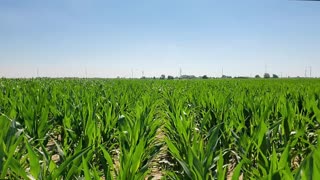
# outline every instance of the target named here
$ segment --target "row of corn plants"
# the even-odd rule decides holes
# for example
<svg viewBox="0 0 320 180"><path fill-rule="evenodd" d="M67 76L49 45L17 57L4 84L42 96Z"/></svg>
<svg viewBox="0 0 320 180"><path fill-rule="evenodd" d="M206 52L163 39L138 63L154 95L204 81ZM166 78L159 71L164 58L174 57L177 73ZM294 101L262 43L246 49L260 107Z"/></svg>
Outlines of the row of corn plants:
<svg viewBox="0 0 320 180"><path fill-rule="evenodd" d="M319 88L317 84L309 84L318 80L305 81L297 80L288 81L284 80L275 81L241 80L221 81L217 80L209 85L206 81L185 82L174 84L175 88L169 88L167 92L163 93L167 103L167 142L170 152L174 159L176 166L168 173L168 177L175 179L265 179L314 179L319 177L320 167L319 145L318 141L320 117Z"/></svg>
<svg viewBox="0 0 320 180"><path fill-rule="evenodd" d="M159 170L165 179L312 179L320 178L320 147L319 143L320 105L320 88L318 79L241 80L179 80L175 81L147 80L60 79L0 79L0 178L19 179L142 179L151 178L151 165L161 148L167 149L167 160L172 164ZM164 137L156 134L163 130Z"/></svg>
<svg viewBox="0 0 320 180"><path fill-rule="evenodd" d="M109 179L142 179L149 174L149 164L162 145L155 140L156 132L162 122L156 114L157 104L154 97L148 93L144 93L138 88L146 88L144 84L93 80L64 80L35 79L31 80L1 80L0 125L2 129L0 133L0 167L1 173L0 178L21 179L73 179L77 178L94 179L104 178Z"/></svg>

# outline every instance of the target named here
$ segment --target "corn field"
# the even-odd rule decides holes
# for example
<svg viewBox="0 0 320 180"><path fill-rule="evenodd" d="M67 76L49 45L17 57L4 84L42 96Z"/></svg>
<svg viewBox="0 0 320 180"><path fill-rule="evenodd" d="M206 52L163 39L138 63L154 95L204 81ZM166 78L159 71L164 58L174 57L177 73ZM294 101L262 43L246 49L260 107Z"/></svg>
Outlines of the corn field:
<svg viewBox="0 0 320 180"><path fill-rule="evenodd" d="M0 179L117 179L121 180L138 179L272 179L320 179L320 79L245 79L185 80L123 80L83 79L0 79Z"/></svg>

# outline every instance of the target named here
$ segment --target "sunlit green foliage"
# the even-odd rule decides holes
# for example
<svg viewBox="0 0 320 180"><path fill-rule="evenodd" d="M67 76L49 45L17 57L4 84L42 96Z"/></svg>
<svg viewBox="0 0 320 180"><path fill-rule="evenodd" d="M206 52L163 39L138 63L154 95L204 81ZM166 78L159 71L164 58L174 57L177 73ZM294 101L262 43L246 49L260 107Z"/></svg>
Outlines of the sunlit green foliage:
<svg viewBox="0 0 320 180"><path fill-rule="evenodd" d="M0 79L0 178L19 179L74 179L78 178L93 179L145 179L151 176L151 162L155 160L161 148L166 147L167 153L166 159L171 165L161 169L163 178L170 179L244 179L320 179L320 147L319 140L320 126L320 79L280 79L196 80L177 80L173 81L145 80L55 79Z"/></svg>

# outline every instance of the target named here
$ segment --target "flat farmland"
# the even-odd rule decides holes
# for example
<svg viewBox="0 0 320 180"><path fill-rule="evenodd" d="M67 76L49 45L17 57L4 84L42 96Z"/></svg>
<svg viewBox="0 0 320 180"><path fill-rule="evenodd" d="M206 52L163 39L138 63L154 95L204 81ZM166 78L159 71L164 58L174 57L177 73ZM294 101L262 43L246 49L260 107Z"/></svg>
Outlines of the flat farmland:
<svg viewBox="0 0 320 180"><path fill-rule="evenodd" d="M216 79L196 80L108 79L40 79L0 79L0 179L11 179L161 179L311 179L320 178L320 146L319 141L320 125L320 79Z"/></svg>

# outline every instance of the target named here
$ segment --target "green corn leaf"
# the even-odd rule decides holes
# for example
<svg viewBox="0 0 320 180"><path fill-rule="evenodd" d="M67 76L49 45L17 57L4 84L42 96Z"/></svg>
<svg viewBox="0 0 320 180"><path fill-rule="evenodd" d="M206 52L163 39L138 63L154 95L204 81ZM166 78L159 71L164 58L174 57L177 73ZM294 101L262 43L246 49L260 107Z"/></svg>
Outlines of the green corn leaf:
<svg viewBox="0 0 320 180"><path fill-rule="evenodd" d="M177 160L182 167L184 171L191 180L193 177L191 174L191 172L187 165L184 161L178 160Z"/></svg>
<svg viewBox="0 0 320 180"><path fill-rule="evenodd" d="M114 171L113 163L112 159L110 155L105 148L101 145L100 146L101 151L102 149L103 155L108 164L107 167L105 167L105 176L108 176L106 177L110 176L110 172L109 169L113 171ZM105 166L106 166L107 165L102 165Z"/></svg>
<svg viewBox="0 0 320 180"><path fill-rule="evenodd" d="M220 151L218 163L217 167L218 175L218 179L220 180L224 180L225 178L225 173L226 175L225 170L227 170L223 168L224 163L224 159L223 156L222 151Z"/></svg>
<svg viewBox="0 0 320 180"><path fill-rule="evenodd" d="M17 160L13 158L9 160L10 165L9 166L12 171L19 177L19 176L23 178L24 179L29 179L26 172L25 171L22 167L18 160ZM2 174L5 175L7 174Z"/></svg>
<svg viewBox="0 0 320 180"><path fill-rule="evenodd" d="M82 155L82 165L84 173L84 176L86 180L90 180L91 178L89 169L88 164L88 162L86 158Z"/></svg>
<svg viewBox="0 0 320 180"><path fill-rule="evenodd" d="M63 173L67 171L67 166L71 165L71 163L75 160L79 158L84 154L88 152L91 148L92 147L88 147L84 149L83 149L75 154L67 158L53 173L53 179L59 178L58 177L63 175Z"/></svg>
<svg viewBox="0 0 320 180"><path fill-rule="evenodd" d="M40 173L41 168L40 166L39 159L35 152L33 150L28 141L27 142L27 139L25 143L28 151L29 160L30 164L30 171L32 176L37 179Z"/></svg>
<svg viewBox="0 0 320 180"><path fill-rule="evenodd" d="M243 164L242 160L240 163L238 163L233 171L232 180L239 180L241 173L241 169Z"/></svg>

